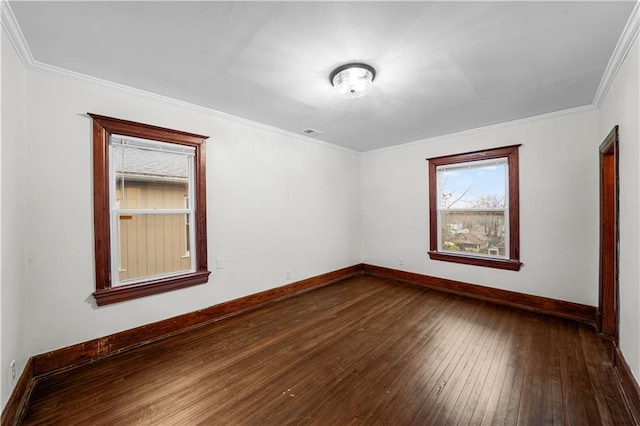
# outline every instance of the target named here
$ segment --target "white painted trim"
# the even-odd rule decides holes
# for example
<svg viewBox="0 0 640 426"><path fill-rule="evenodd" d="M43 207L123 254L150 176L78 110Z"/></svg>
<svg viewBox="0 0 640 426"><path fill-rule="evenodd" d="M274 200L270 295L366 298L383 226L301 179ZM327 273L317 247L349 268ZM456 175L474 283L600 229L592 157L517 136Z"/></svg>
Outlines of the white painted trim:
<svg viewBox="0 0 640 426"><path fill-rule="evenodd" d="M8 2L7 1L3 1L0 7L0 19L2 28L4 29L18 55L26 68L33 63L33 58L32 54L19 25Z"/></svg>
<svg viewBox="0 0 640 426"><path fill-rule="evenodd" d="M295 138L323 146L332 148L359 155L409 147L413 145L512 126L597 109L601 104L627 54L637 37L640 29L640 1L636 5L625 27L607 67L595 96L592 104L569 109L466 130L448 134L427 138L393 146L361 152L279 128L229 114L198 105L150 92L123 85L72 71L43 63L35 60L13 13L7 1L2 3L1 14L2 27L8 35L14 47L27 69L49 73L74 79L144 97L223 118L257 128Z"/></svg>
<svg viewBox="0 0 640 426"><path fill-rule="evenodd" d="M107 88L121 91L130 94L151 99L172 105L200 112L261 129L306 141L319 145L352 153L357 154L355 150L302 135L286 130L247 119L181 100L116 83L46 64L34 60L30 67L31 70L38 71L77 80Z"/></svg>
<svg viewBox="0 0 640 426"><path fill-rule="evenodd" d="M299 139L319 145L344 151L354 154L359 154L358 151L279 128L232 115L209 108L162 95L138 89L62 68L40 62L34 59L29 47L16 19L8 3L4 1L1 11L2 25L26 68L32 71L38 71L65 77L104 87L121 91L138 96L148 98L180 107L212 115L264 130Z"/></svg>
<svg viewBox="0 0 640 426"><path fill-rule="evenodd" d="M361 153L364 155L372 153L376 153L398 149L402 149L416 145L432 142L489 131L492 131L510 127L558 117L598 110L594 105L586 105L585 106L562 110L550 113L543 114L516 120L464 130L457 132L423 139L393 146L368 151Z"/></svg>
<svg viewBox="0 0 640 426"><path fill-rule="evenodd" d="M613 52L599 86L594 97L593 105L598 108L601 106L610 88L613 83L618 72L629 52L633 44L637 39L640 28L640 3L636 2L635 6Z"/></svg>

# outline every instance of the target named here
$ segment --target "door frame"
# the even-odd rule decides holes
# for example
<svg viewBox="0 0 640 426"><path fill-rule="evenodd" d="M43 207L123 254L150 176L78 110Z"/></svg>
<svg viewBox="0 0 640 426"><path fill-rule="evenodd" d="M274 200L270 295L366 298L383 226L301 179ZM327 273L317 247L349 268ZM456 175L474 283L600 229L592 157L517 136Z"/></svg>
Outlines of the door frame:
<svg viewBox="0 0 640 426"><path fill-rule="evenodd" d="M619 331L619 290L618 286L619 262L619 143L618 126L616 125L604 140L599 147L600 169L599 173L600 181L600 235L598 329L602 334L617 340Z"/></svg>

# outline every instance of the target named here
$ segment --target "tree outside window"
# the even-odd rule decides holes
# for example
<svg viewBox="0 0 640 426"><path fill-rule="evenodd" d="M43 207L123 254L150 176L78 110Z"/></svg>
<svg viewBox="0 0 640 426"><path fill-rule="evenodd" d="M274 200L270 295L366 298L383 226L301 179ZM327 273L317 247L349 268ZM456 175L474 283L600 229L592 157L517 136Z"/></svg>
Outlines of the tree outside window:
<svg viewBox="0 0 640 426"><path fill-rule="evenodd" d="M434 158L429 159L430 221L430 249L429 254L431 259L504 269L519 270L521 266L519 259L518 174L518 145L500 148Z"/></svg>

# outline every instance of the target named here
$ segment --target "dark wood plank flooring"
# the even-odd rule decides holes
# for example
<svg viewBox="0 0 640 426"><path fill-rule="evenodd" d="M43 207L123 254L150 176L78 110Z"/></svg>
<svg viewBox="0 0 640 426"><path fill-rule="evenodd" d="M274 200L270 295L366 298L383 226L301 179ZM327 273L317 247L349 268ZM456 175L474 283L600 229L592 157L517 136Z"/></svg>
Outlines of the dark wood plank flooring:
<svg viewBox="0 0 640 426"><path fill-rule="evenodd" d="M144 425L293 424L338 425L342 424L509 425L622 425L633 424L612 375L606 344L586 325L409 286L370 276L360 276L218 322L66 372L39 379L24 418L24 424Z"/></svg>

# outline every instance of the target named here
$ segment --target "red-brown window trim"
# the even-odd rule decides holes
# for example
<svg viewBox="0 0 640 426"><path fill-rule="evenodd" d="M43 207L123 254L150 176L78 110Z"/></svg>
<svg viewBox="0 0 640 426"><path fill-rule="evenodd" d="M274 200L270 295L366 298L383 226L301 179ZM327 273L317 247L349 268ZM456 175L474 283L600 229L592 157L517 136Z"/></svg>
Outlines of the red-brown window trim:
<svg viewBox="0 0 640 426"><path fill-rule="evenodd" d="M522 265L520 261L519 214L519 180L518 145L514 145L459 154L431 158L427 159L429 166L429 209L430 251L428 252L430 259L479 266L518 271ZM509 259L451 253L438 251L438 222L436 170L438 166L491 159L506 158L508 162L509 212Z"/></svg>
<svg viewBox="0 0 640 426"><path fill-rule="evenodd" d="M209 274L207 260L206 199L206 167L205 140L209 137L200 135L88 113L93 120L93 166L94 212L95 268L95 284L96 290L93 295L98 305L105 305L169 291L208 282ZM190 146L195 148L195 199L196 212L195 217L196 227L195 231L196 271L171 277L112 287L111 270L110 208L109 199L109 144L110 134L116 134Z"/></svg>

